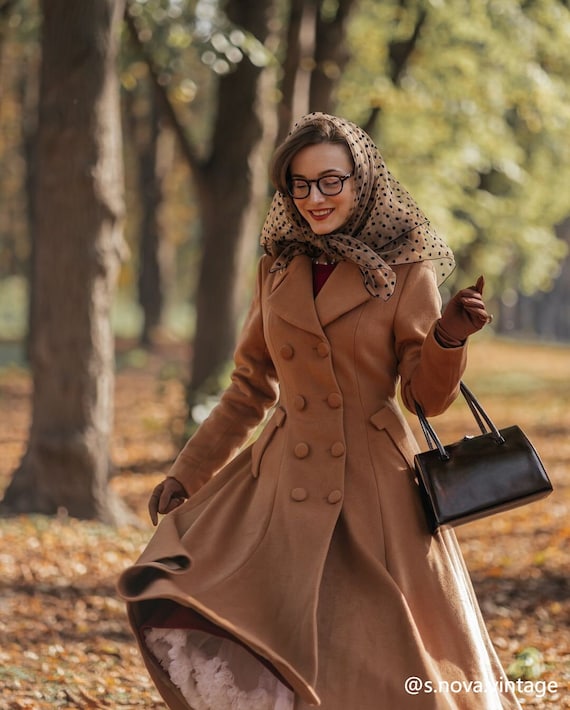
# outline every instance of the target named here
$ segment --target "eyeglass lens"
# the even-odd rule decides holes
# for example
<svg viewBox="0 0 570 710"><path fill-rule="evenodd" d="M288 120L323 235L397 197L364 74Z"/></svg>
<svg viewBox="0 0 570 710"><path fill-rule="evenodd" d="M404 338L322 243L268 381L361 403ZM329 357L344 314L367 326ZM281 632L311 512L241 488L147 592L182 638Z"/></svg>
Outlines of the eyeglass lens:
<svg viewBox="0 0 570 710"><path fill-rule="evenodd" d="M302 199L309 196L312 182L316 184L319 191L326 196L333 196L338 194L342 191L345 181L350 175L344 176L324 176L315 180L307 180L299 178L293 178L288 185L288 189L291 196L298 199Z"/></svg>

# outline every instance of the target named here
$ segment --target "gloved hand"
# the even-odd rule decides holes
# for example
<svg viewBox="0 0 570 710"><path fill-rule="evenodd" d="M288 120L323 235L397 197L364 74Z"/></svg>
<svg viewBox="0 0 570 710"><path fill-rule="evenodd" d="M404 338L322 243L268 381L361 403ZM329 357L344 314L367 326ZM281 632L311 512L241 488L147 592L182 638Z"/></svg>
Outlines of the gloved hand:
<svg viewBox="0 0 570 710"><path fill-rule="evenodd" d="M457 347L462 345L468 336L480 330L486 324L492 321L492 317L487 311L482 296L484 285L484 277L480 276L475 285L459 291L449 302L436 326L436 337L441 344L448 347Z"/></svg>
<svg viewBox="0 0 570 710"><path fill-rule="evenodd" d="M158 514L167 514L183 503L189 497L185 488L176 478L169 476L156 486L153 491L149 500L148 507L149 512L153 525L157 525L158 521Z"/></svg>

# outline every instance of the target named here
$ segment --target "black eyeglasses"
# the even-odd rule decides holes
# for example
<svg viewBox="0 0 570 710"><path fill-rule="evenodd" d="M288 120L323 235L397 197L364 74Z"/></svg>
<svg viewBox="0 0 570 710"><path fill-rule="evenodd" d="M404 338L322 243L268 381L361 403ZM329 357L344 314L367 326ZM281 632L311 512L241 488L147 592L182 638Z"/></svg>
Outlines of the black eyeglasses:
<svg viewBox="0 0 570 710"><path fill-rule="evenodd" d="M300 178L293 178L288 181L287 188L288 194L294 199L304 199L309 196L311 189L311 184L315 183L319 191L326 196L334 196L341 193L343 189L346 180L353 176L353 172L343 176L327 175L315 180L308 180Z"/></svg>

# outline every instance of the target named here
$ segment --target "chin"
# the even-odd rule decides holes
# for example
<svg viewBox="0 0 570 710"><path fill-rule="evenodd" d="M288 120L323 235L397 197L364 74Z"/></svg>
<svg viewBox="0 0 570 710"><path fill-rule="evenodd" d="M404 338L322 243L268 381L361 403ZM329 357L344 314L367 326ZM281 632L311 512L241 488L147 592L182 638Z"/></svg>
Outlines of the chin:
<svg viewBox="0 0 570 710"><path fill-rule="evenodd" d="M320 236L327 235L337 231L339 227L335 226L331 227L323 224L316 224L311 226L311 228L314 233Z"/></svg>

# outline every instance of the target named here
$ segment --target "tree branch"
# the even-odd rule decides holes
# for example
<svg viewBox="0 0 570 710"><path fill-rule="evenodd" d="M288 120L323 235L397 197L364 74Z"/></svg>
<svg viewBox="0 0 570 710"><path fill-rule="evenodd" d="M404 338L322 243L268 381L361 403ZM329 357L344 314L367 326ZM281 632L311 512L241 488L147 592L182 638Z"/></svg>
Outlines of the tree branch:
<svg viewBox="0 0 570 710"><path fill-rule="evenodd" d="M177 115L166 89L159 77L159 71L150 52L140 38L138 29L135 21L129 10L131 2L127 1L126 9L124 18L131 37L147 66L161 109L174 130L183 155L191 169L197 171L201 168L202 162L198 155Z"/></svg>
<svg viewBox="0 0 570 710"><path fill-rule="evenodd" d="M390 77L394 85L398 85L406 68L410 58L417 46L420 37L421 31L427 19L427 13L424 9L420 9L414 28L412 35L407 39L403 41L397 41L389 43L388 54L390 61ZM381 113L381 107L377 106L371 109L369 116L362 128L371 134L375 131L379 117Z"/></svg>
<svg viewBox="0 0 570 710"><path fill-rule="evenodd" d="M421 7L412 35L407 39L403 41L389 43L390 73L390 77L395 85L399 83L409 60L415 49L419 40L420 34L427 18L427 12Z"/></svg>

